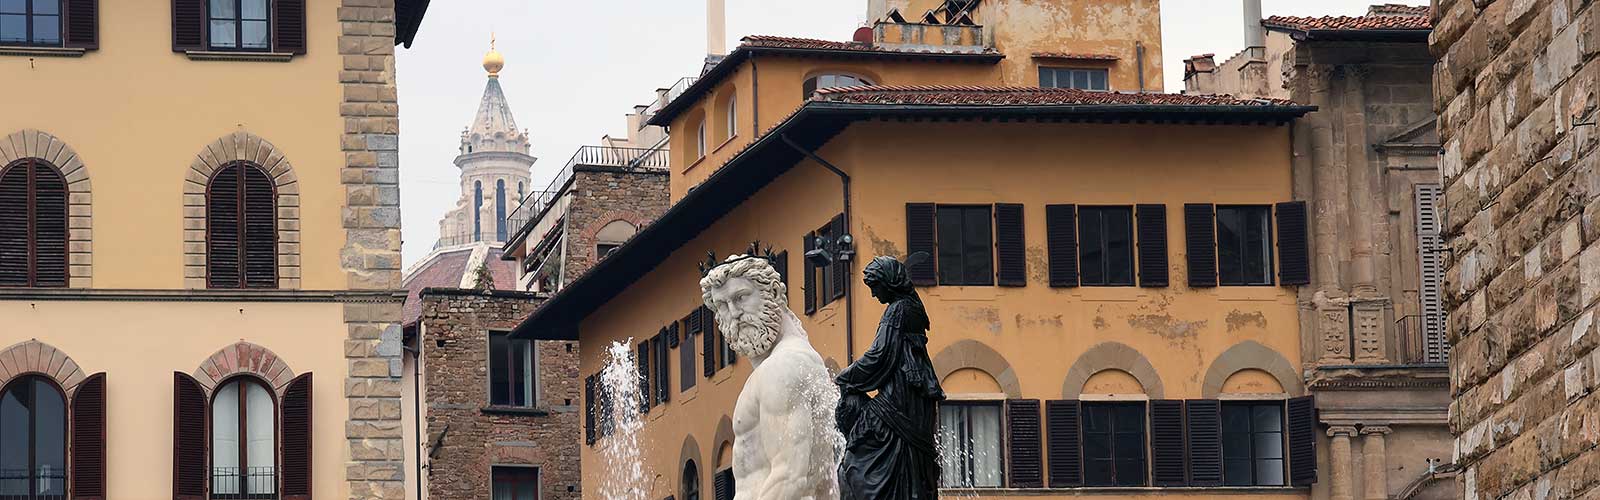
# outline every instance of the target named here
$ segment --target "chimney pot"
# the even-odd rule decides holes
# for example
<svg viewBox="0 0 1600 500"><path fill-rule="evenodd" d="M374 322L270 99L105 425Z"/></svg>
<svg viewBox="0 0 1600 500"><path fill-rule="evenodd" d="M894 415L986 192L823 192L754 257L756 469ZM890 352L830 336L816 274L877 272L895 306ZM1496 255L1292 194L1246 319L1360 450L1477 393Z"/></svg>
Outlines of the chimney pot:
<svg viewBox="0 0 1600 500"><path fill-rule="evenodd" d="M1243 0L1243 15L1245 44L1246 48L1265 46L1265 30L1262 24L1262 0Z"/></svg>

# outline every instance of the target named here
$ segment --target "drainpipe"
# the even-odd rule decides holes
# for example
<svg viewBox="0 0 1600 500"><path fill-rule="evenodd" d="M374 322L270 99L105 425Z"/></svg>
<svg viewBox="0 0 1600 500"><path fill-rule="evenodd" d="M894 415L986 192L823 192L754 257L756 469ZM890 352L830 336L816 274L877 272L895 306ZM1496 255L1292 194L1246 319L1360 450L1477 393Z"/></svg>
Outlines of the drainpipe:
<svg viewBox="0 0 1600 500"><path fill-rule="evenodd" d="M1145 49L1142 42L1136 42L1135 46L1136 56L1136 61L1138 85L1138 92L1142 93L1146 91L1145 70Z"/></svg>
<svg viewBox="0 0 1600 500"><path fill-rule="evenodd" d="M843 218L846 234L850 232L852 216L851 191L850 187L851 179L849 175L819 156L815 152L801 146L783 133L780 137L785 144L832 172L841 179L843 199ZM847 273L846 282L851 284L845 288L845 315L847 366L854 361L853 305L854 303L852 290L854 286L853 279L848 276L849 266L847 266Z"/></svg>
<svg viewBox="0 0 1600 500"><path fill-rule="evenodd" d="M416 439L415 447L416 465L416 500L424 500L423 471L424 448L426 439L423 433L423 428L420 410L421 406L420 393L421 380L420 375L422 332L424 328L420 323L415 337L416 347L404 346L402 348L413 356L413 401L414 423Z"/></svg>
<svg viewBox="0 0 1600 500"><path fill-rule="evenodd" d="M752 73L751 98L752 113L751 124L752 129L751 140L754 141L759 135L761 131L759 119L759 76L757 62L757 58L755 54L751 54L749 57Z"/></svg>

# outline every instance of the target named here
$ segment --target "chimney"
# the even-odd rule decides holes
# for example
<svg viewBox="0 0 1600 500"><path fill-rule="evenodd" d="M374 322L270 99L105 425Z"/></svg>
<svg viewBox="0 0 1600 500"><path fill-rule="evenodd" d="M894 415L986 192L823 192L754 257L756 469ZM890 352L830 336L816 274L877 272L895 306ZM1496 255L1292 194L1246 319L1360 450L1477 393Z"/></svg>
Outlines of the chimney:
<svg viewBox="0 0 1600 500"><path fill-rule="evenodd" d="M1243 0L1243 15L1245 44L1246 48L1259 47L1265 47L1265 31L1262 25L1262 0Z"/></svg>
<svg viewBox="0 0 1600 500"><path fill-rule="evenodd" d="M707 38L707 54L711 56L720 56L726 54L726 10L725 6L726 0L707 0L707 16L706 20Z"/></svg>

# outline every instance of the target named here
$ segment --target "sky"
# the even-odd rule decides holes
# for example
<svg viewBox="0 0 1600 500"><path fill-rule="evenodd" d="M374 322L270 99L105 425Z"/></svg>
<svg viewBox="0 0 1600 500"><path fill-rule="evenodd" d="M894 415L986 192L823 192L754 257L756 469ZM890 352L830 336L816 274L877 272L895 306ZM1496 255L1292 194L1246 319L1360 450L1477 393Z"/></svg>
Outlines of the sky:
<svg viewBox="0 0 1600 500"><path fill-rule="evenodd" d="M412 49L396 48L401 124L401 182L404 243L403 256L407 266L427 255L438 235L438 220L454 206L460 194L458 168L453 165L462 129L472 121L487 79L481 63L493 33L507 62L500 79L519 126L529 131L534 155L533 186L541 190L579 146L596 144L604 134L625 135L625 115L637 104L649 104L656 89L698 72L705 54L705 0L433 0ZM744 35L759 34L845 40L865 21L866 0L727 0L727 47L732 49ZM1216 53L1219 62L1243 48L1241 4L1238 0L1162 0L1163 59L1165 88L1172 93L1182 88L1182 59L1197 54ZM1263 0L1263 15L1360 15L1377 0Z"/></svg>

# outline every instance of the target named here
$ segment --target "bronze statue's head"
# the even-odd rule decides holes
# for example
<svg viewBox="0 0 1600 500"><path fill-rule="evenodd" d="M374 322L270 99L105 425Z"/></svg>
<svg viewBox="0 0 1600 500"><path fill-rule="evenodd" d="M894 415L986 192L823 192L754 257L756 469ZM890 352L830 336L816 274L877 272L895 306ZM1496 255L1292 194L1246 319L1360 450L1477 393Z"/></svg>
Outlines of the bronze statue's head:
<svg viewBox="0 0 1600 500"><path fill-rule="evenodd" d="M907 266L891 256L877 256L865 267L863 281L870 289L873 296L884 303L888 303L896 298L914 293L914 286L911 280Z"/></svg>

